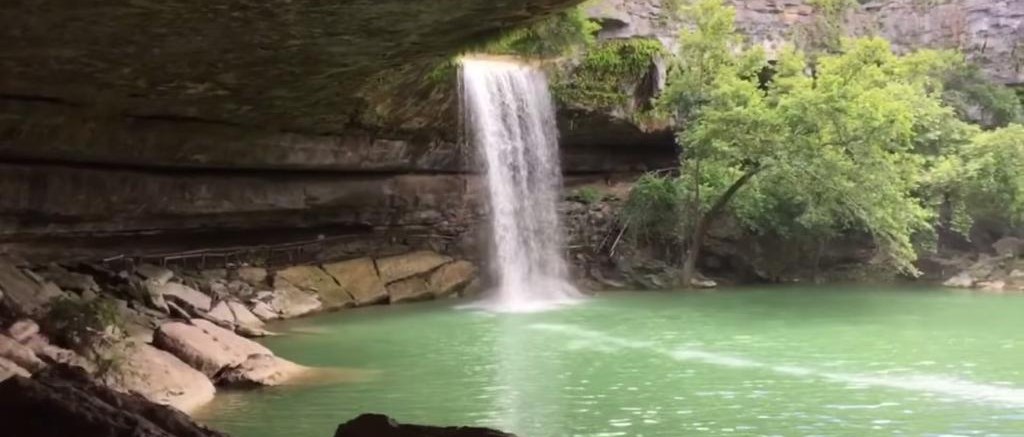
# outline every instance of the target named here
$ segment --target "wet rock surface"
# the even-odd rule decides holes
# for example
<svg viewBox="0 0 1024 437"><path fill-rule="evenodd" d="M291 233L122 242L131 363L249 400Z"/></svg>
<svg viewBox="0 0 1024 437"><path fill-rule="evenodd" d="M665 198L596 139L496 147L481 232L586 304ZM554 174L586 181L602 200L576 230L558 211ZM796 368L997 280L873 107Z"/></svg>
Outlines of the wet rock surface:
<svg viewBox="0 0 1024 437"><path fill-rule="evenodd" d="M350 421L339 425L333 437L516 437L513 435L491 429L474 427L444 427L402 424L387 416L378 414L364 414Z"/></svg>

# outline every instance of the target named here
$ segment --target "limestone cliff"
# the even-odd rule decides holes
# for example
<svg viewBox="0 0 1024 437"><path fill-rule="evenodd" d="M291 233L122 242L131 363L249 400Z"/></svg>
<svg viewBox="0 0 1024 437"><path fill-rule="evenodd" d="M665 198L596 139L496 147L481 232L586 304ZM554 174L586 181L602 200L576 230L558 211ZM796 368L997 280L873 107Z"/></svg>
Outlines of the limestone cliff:
<svg viewBox="0 0 1024 437"><path fill-rule="evenodd" d="M1024 84L1024 2L1009 0L874 0L863 3L845 13L846 32L851 35L880 35L891 41L896 49L903 51L919 48L943 48L961 50L994 80L1008 84ZM672 16L669 5L679 2L660 0L602 0L588 7L589 15L604 23L603 38L649 37L658 39L672 47L679 30L685 23ZM770 51L793 39L799 28L816 20L816 13L807 0L730 0L737 12L737 26L752 42L764 45Z"/></svg>

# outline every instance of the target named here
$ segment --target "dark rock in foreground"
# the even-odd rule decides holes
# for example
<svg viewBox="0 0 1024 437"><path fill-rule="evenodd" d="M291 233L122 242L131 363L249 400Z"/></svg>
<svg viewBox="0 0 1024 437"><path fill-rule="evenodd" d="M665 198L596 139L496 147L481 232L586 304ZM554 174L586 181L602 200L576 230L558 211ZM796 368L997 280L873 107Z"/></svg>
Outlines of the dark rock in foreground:
<svg viewBox="0 0 1024 437"><path fill-rule="evenodd" d="M76 436L101 437L228 437L224 434L210 430L193 422L187 415L175 409L155 404L140 396L124 394L96 384L80 369L57 365L37 374L33 379L16 376L0 383L0 415L3 419L3 435L22 437L53 437Z"/></svg>
<svg viewBox="0 0 1024 437"><path fill-rule="evenodd" d="M516 437L511 434L485 428L467 427L441 427L400 424L388 416L377 414L364 414L346 423L339 425L334 437Z"/></svg>

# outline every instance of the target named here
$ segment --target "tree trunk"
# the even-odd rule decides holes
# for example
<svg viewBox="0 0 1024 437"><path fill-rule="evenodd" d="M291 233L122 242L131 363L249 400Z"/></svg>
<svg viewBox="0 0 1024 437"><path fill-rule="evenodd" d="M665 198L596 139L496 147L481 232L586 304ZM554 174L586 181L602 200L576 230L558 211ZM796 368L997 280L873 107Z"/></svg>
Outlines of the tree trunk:
<svg viewBox="0 0 1024 437"><path fill-rule="evenodd" d="M757 174L761 171L763 167L756 167L749 170L733 183L715 202L712 206L697 222L691 237L681 276L684 288L692 288L694 279L696 279L696 266L707 231L711 224L737 192Z"/></svg>

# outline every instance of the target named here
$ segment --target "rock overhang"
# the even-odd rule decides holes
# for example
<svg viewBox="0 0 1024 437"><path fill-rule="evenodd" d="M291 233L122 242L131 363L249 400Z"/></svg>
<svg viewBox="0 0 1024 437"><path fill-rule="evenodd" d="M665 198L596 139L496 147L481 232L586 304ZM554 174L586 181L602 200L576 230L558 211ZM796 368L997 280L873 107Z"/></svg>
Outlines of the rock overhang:
<svg viewBox="0 0 1024 437"><path fill-rule="evenodd" d="M206 2L192 0L134 1L11 0L0 17L0 97L61 103L103 114L205 121L309 133L335 133L344 131L364 104L358 97L360 90L382 72L420 62L444 59L466 47L571 6L581 0L283 0L265 1L233 0Z"/></svg>

